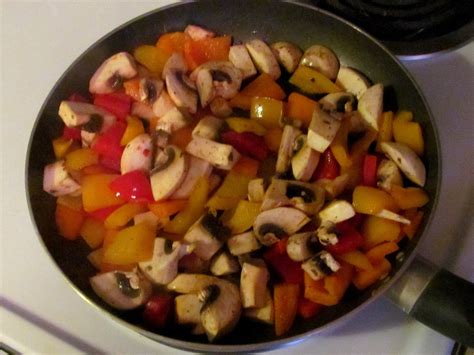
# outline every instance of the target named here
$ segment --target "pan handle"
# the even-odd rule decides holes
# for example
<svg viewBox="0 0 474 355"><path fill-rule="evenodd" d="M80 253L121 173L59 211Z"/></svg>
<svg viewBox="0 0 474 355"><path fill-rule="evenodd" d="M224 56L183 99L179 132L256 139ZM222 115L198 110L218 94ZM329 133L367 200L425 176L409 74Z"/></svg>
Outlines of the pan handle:
<svg viewBox="0 0 474 355"><path fill-rule="evenodd" d="M417 256L405 272L388 291L388 297L403 310L414 318L435 330L469 347L474 347L474 284L457 276L446 270L438 268L425 259Z"/></svg>

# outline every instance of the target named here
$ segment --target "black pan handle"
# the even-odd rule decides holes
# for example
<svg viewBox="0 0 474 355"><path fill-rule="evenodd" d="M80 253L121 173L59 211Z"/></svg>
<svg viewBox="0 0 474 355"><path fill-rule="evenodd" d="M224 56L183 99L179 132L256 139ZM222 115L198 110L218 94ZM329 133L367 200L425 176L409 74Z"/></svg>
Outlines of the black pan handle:
<svg viewBox="0 0 474 355"><path fill-rule="evenodd" d="M474 347L474 284L457 276L446 270L438 268L421 257L416 257L406 272L405 272L388 291L389 298L407 313L416 319L435 330L469 347Z"/></svg>

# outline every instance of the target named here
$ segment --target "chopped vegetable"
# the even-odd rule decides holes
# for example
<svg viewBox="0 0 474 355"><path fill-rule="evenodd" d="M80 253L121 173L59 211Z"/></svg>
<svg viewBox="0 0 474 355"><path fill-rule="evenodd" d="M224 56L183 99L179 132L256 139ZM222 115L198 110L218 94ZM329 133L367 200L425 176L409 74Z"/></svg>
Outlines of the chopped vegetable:
<svg viewBox="0 0 474 355"><path fill-rule="evenodd" d="M297 314L299 295L299 285L290 283L282 283L274 286L274 296L275 318L275 332L278 337L286 333L291 327Z"/></svg>

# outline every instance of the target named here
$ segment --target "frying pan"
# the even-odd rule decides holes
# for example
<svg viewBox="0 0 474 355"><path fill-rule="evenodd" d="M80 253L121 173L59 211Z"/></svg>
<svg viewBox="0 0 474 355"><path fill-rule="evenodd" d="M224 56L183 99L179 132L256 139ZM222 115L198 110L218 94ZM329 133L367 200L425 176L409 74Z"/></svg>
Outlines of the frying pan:
<svg viewBox="0 0 474 355"><path fill-rule="evenodd" d="M434 328L467 345L474 346L473 311L469 298L474 294L473 285L445 271L440 271L416 257L416 249L426 230L436 205L441 176L440 148L435 125L425 101L417 86L404 68L391 53L370 36L344 20L308 5L264 0L244 0L222 1L208 1L180 3L145 14L116 29L93 45L74 62L58 81L50 93L39 113L30 140L26 164L27 188L30 211L40 237L46 249L73 288L89 303L103 313L135 331L164 344L191 351L210 352L236 351L241 352L266 350L291 344L336 326L363 309L379 296L385 293L405 310ZM269 42L284 40L294 42L304 49L317 42L333 49L343 64L357 68L363 72L374 82L382 82L385 87L385 109L394 111L399 108L410 109L423 126L426 148L424 159L428 174L425 188L431 197L430 203L424 208L426 216L418 233L411 241L405 240L398 255L392 259L393 269L388 277L363 292L350 288L340 304L326 308L314 319L296 322L291 330L283 337L275 337L273 328L251 322L243 318L233 332L214 344L208 344L205 337L192 336L179 329L171 327L157 334L142 325L140 311L120 312L109 307L98 298L91 288L88 280L96 271L85 259L90 249L80 240L72 242L58 236L54 221L55 199L42 191L43 167L55 160L50 141L60 135L62 126L57 114L59 103L73 92L87 93L88 81L96 69L106 58L119 51L130 51L140 44L154 43L159 35L166 32L181 30L189 23L203 25L219 33L233 35L235 40L242 41L259 37Z"/></svg>

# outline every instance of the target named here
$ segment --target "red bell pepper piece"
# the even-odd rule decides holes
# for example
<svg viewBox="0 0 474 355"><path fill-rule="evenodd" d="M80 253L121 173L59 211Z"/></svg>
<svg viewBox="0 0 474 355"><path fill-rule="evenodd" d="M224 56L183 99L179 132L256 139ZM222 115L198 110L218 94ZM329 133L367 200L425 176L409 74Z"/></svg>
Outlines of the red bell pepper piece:
<svg viewBox="0 0 474 355"><path fill-rule="evenodd" d="M297 310L298 315L305 319L308 319L313 317L322 309L323 305L316 303L313 302L303 297L302 296L299 300L298 305L298 312Z"/></svg>
<svg viewBox="0 0 474 355"><path fill-rule="evenodd" d="M106 110L116 116L118 120L121 120L125 121L126 117L130 114L131 107L133 99L129 96L123 93L112 93L110 94L99 94L95 95L94 100L94 105L98 106Z"/></svg>
<svg viewBox="0 0 474 355"><path fill-rule="evenodd" d="M338 237L338 241L335 245L327 245L326 250L335 254L340 254L352 251L360 247L364 244L364 239L362 235L358 232L351 220L349 220L337 224L336 227L337 231L341 234Z"/></svg>
<svg viewBox="0 0 474 355"><path fill-rule="evenodd" d="M240 154L246 155L261 161L265 160L269 152L268 148L263 137L257 135L251 132L244 132L240 133L233 131L229 131L222 133L221 138L223 143L229 144L233 146Z"/></svg>
<svg viewBox="0 0 474 355"><path fill-rule="evenodd" d="M80 94L78 93L73 93L68 99L68 101L79 102L85 103L89 103L90 101Z"/></svg>
<svg viewBox="0 0 474 355"><path fill-rule="evenodd" d="M88 216L96 219L101 221L105 221L106 218L113 212L121 206L122 205L114 205L116 206L111 206L92 211L87 213Z"/></svg>
<svg viewBox="0 0 474 355"><path fill-rule="evenodd" d="M312 180L325 179L334 179L340 175L340 167L332 152L328 147L322 155L319 162L317 167L312 177Z"/></svg>
<svg viewBox="0 0 474 355"><path fill-rule="evenodd" d="M120 162L124 147L120 145L121 140L126 128L126 122L118 121L106 131L98 136L92 145L92 149L97 152L100 156L99 160L101 164L108 168L118 171L120 171Z"/></svg>
<svg viewBox="0 0 474 355"><path fill-rule="evenodd" d="M151 188L150 180L148 175L142 171L138 170L135 170L122 175L118 177L109 184L110 189L115 192L117 196L129 202L150 202L154 201Z"/></svg>
<svg viewBox="0 0 474 355"><path fill-rule="evenodd" d="M268 250L264 253L263 258L273 271L286 283L301 284L304 282L304 274L300 263L290 259L286 252L286 246L287 238L284 238L274 245Z"/></svg>
<svg viewBox="0 0 474 355"><path fill-rule="evenodd" d="M377 178L377 156L369 154L366 154L363 161L362 170L362 184L366 186L370 186L374 187L376 186Z"/></svg>
<svg viewBox="0 0 474 355"><path fill-rule="evenodd" d="M160 329L165 327L173 317L174 301L174 297L170 294L156 294L151 297L146 304L143 313L143 318L145 322L156 329Z"/></svg>
<svg viewBox="0 0 474 355"><path fill-rule="evenodd" d="M74 127L70 127L64 126L62 137L69 140L70 139L78 141L80 141L82 140L81 135L81 129Z"/></svg>

